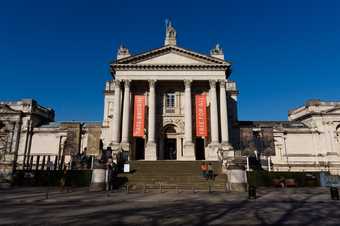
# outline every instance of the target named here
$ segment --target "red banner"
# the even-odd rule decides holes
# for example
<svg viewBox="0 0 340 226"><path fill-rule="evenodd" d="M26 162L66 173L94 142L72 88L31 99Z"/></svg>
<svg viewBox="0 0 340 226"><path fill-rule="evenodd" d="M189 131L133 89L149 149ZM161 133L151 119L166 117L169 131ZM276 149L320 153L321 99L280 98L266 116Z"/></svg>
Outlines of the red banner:
<svg viewBox="0 0 340 226"><path fill-rule="evenodd" d="M201 137L207 137L208 135L207 122L206 99L206 95L196 95L195 97L196 115L196 136Z"/></svg>
<svg viewBox="0 0 340 226"><path fill-rule="evenodd" d="M145 112L145 96L143 95L135 95L134 98L134 111L133 130L133 136L136 137L144 137L144 130Z"/></svg>

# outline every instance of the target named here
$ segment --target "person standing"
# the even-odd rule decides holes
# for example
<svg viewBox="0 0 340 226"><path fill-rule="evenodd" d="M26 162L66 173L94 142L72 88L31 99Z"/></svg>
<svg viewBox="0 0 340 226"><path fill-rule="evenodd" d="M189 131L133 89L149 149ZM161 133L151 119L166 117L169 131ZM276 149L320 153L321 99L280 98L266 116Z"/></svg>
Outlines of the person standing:
<svg viewBox="0 0 340 226"><path fill-rule="evenodd" d="M63 167L62 176L60 182L60 191L63 192L66 185L67 171L67 166L65 163Z"/></svg>
<svg viewBox="0 0 340 226"><path fill-rule="evenodd" d="M208 179L213 180L214 178L214 172L213 167L211 163L209 163L208 166Z"/></svg>
<svg viewBox="0 0 340 226"><path fill-rule="evenodd" d="M112 158L108 158L107 165L107 190L110 191L112 190L113 180L114 175L112 174L114 174L113 169L113 162Z"/></svg>
<svg viewBox="0 0 340 226"><path fill-rule="evenodd" d="M204 162L202 162L200 168L201 168L202 176L203 177L206 179L208 179L208 174L207 176L208 169L208 165Z"/></svg>

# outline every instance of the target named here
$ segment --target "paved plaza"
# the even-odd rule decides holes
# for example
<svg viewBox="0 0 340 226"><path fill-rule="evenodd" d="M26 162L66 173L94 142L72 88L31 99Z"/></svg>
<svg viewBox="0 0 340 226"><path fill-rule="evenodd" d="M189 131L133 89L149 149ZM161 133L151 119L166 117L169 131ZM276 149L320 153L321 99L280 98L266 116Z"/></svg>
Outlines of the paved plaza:
<svg viewBox="0 0 340 226"><path fill-rule="evenodd" d="M340 225L340 201L330 200L329 190L325 188L302 188L278 189L258 188L257 200L247 200L247 193L236 193L200 192L194 193L187 191L179 193L172 191L166 191L162 193L155 191L144 193L135 193L115 192L110 194L103 192L88 192L86 188L76 189L70 192L60 192L55 189L51 189L47 200L45 194L46 188L17 188L13 189L0 191L0 225L112 225Z"/></svg>

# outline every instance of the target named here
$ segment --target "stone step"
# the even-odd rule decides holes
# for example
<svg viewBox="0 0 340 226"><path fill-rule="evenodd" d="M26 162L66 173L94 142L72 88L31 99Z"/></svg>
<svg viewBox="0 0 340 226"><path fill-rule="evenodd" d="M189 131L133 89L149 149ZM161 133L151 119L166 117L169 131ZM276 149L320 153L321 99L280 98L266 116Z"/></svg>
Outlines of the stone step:
<svg viewBox="0 0 340 226"><path fill-rule="evenodd" d="M202 177L202 173L200 167L202 161L130 161L130 167L131 173L121 174L118 176L126 178L126 183L132 187L147 187L147 189L160 189L160 184L162 184L162 189L178 189L189 190L193 189L200 190L209 190L209 182L211 189L219 190L223 191L225 189L226 179L226 175L221 173L221 162L215 161L206 161L211 163L213 167L215 176L215 180L211 182Z"/></svg>
<svg viewBox="0 0 340 226"><path fill-rule="evenodd" d="M134 191L145 192L149 190L156 190L164 192L173 190L172 191L176 190L177 192L184 191L209 191L209 185L205 186L199 185L201 186L194 185L196 186L191 185L187 185L169 184L162 184L162 186L159 186L159 184L129 184L129 189L130 191ZM213 184L210 188L211 191L225 191L226 189L224 185L222 186L213 186Z"/></svg>

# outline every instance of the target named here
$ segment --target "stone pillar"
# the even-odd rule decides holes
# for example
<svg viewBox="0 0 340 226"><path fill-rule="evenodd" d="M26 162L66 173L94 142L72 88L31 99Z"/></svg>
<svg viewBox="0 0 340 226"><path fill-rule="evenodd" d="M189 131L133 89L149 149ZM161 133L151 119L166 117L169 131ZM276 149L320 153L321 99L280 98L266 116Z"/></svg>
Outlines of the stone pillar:
<svg viewBox="0 0 340 226"><path fill-rule="evenodd" d="M216 84L216 80L211 80L209 81L210 87L210 93L209 91L210 97L210 126L211 142L206 150L206 160L218 160L219 142L219 137L218 130L219 132L218 123L218 112L217 103Z"/></svg>
<svg viewBox="0 0 340 226"><path fill-rule="evenodd" d="M232 149L231 145L229 143L228 121L227 105L226 90L226 82L225 80L221 80L220 83L220 109L221 129L221 147L223 151L226 151Z"/></svg>
<svg viewBox="0 0 340 226"><path fill-rule="evenodd" d="M124 151L128 151L130 150L129 139L129 131L130 113L130 80L125 80L124 83L124 103L123 108L122 135L122 139L121 144L122 142L122 148Z"/></svg>
<svg viewBox="0 0 340 226"><path fill-rule="evenodd" d="M120 124L121 120L120 113L121 102L120 93L121 93L120 82L119 80L115 80L114 83L115 83L114 106L113 115L113 119L111 125L113 128L113 137L112 142L113 140L113 145L112 149L114 150L118 150L119 146L120 138Z"/></svg>
<svg viewBox="0 0 340 226"><path fill-rule="evenodd" d="M215 144L219 142L218 125L218 114L217 101L216 86L216 82L215 80L211 80L209 81L210 85L210 111L211 129L211 143L213 143Z"/></svg>
<svg viewBox="0 0 340 226"><path fill-rule="evenodd" d="M156 111L155 104L156 100L155 95L155 85L156 81L154 80L149 80L149 93L148 106L149 110L148 115L148 135L147 146L145 150L145 160L157 160L156 144L155 139L155 129Z"/></svg>
<svg viewBox="0 0 340 226"><path fill-rule="evenodd" d="M192 140L192 106L191 99L192 101L191 94L191 80L186 80L184 81L185 85L185 90L184 97L185 95L184 110L184 124L185 128L184 135L184 149L182 159L185 160L195 160L195 151L194 146Z"/></svg>

